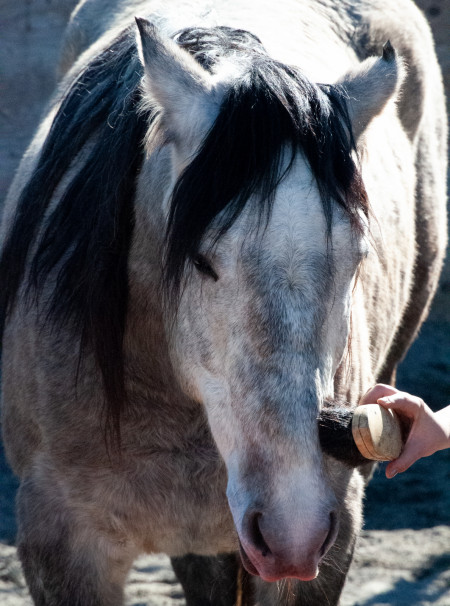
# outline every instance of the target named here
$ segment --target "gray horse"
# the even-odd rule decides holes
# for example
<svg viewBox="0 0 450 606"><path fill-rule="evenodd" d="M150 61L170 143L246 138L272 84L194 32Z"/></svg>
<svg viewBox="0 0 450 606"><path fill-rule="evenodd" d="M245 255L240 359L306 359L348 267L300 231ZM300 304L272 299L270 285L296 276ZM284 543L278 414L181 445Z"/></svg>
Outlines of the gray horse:
<svg viewBox="0 0 450 606"><path fill-rule="evenodd" d="M3 428L7 455L21 482L17 500L19 553L33 600L40 606L115 606L123 603L123 586L133 561L142 552L169 553L190 605L338 604L360 525L365 472L322 452L316 419L324 405L343 399L352 403L375 381L393 382L396 367L426 316L437 283L446 244L445 214L446 138L442 85L428 26L409 0L312 0L277 2L164 2L164 10L151 0L82 0L71 17L61 62L62 79L49 111L24 158L9 193L3 219L0 300L3 335Z"/></svg>

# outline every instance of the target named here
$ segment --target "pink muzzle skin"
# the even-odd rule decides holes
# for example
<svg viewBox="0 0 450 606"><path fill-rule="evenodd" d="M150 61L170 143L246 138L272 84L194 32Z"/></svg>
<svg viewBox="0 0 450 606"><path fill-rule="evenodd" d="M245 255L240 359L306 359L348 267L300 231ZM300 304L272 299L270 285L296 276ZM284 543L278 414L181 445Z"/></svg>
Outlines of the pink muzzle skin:
<svg viewBox="0 0 450 606"><path fill-rule="evenodd" d="M303 581L310 581L318 577L320 564L334 543L337 535L339 526L336 514L331 511L328 528L322 529L309 543L307 548L299 549L295 557L286 550L281 542L272 541L266 542L261 531L252 533L253 541L239 538L240 555L244 568L252 575L259 576L264 580L270 582L278 581L287 578L293 578Z"/></svg>

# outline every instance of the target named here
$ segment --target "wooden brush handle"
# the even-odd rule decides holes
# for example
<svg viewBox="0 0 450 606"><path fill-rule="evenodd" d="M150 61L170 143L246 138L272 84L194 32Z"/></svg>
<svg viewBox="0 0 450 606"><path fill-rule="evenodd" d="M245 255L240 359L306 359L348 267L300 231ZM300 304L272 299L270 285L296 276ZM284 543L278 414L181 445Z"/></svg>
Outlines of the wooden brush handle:
<svg viewBox="0 0 450 606"><path fill-rule="evenodd" d="M365 458L377 461L387 461L396 459L401 453L403 446L401 427L400 422L396 414L392 411L384 408L377 404L368 404L356 407L353 413L352 426L352 435L358 449Z"/></svg>

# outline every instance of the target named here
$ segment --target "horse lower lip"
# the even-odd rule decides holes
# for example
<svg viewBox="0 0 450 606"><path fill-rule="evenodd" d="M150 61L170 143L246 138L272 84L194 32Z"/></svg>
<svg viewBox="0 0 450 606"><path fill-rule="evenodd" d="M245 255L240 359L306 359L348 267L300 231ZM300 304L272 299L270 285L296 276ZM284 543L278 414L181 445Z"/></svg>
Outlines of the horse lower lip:
<svg viewBox="0 0 450 606"><path fill-rule="evenodd" d="M239 547L241 560L244 567L249 573L255 576L260 576L257 570L253 564L250 560L242 545L240 539L239 541Z"/></svg>
<svg viewBox="0 0 450 606"><path fill-rule="evenodd" d="M243 565L247 572L251 575L261 577L261 575L251 561L249 557L245 551L242 545L240 539L239 541L240 556ZM301 578L294 574L290 575L284 578L289 578L298 579L304 581L309 581L314 579L318 575L317 574L306 575ZM282 577L275 576L272 578L264 578L262 579L269 582L278 581Z"/></svg>

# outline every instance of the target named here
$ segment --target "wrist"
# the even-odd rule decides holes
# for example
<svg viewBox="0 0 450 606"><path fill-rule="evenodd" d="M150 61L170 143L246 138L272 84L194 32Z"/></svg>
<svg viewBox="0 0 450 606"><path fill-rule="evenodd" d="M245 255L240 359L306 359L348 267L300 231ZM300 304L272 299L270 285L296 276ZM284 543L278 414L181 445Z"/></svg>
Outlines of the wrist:
<svg viewBox="0 0 450 606"><path fill-rule="evenodd" d="M435 419L440 429L440 438L438 442L437 450L441 450L446 448L450 448L450 405L434 413Z"/></svg>

